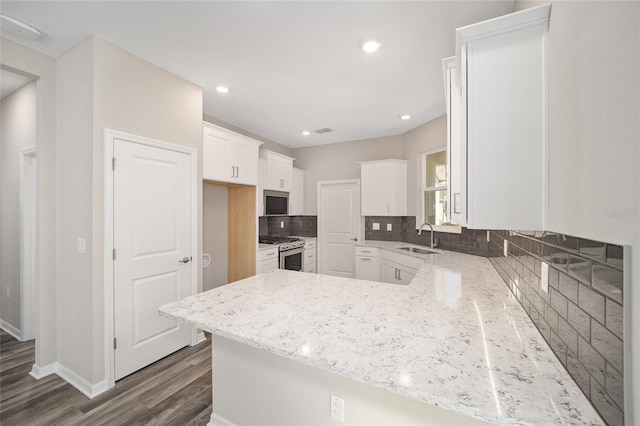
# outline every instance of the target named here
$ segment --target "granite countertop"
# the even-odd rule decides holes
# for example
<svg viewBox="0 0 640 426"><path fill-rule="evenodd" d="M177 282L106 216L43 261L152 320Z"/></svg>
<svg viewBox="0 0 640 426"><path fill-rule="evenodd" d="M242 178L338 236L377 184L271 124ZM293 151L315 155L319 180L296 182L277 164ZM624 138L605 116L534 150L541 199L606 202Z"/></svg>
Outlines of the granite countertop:
<svg viewBox="0 0 640 426"><path fill-rule="evenodd" d="M379 247L422 258L424 262L412 282L406 286L281 270L270 271L160 307L160 315L182 321L215 334L443 408L498 424L543 424L602 425L602 421L553 353L487 259L453 252L423 255L398 251L396 247L412 245L398 242L365 241L358 244Z"/></svg>

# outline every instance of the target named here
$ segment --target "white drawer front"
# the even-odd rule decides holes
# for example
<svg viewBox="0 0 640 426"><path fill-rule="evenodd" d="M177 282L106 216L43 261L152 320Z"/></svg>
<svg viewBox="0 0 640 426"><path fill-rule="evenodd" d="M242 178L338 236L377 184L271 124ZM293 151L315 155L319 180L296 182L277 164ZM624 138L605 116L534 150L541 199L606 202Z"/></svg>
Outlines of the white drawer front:
<svg viewBox="0 0 640 426"><path fill-rule="evenodd" d="M304 258L303 263L305 264L316 263L316 249L314 248L315 249L305 250L304 253Z"/></svg>
<svg viewBox="0 0 640 426"><path fill-rule="evenodd" d="M317 240L315 239L306 239L305 242L304 246L305 250L311 249L315 249L317 244Z"/></svg>
<svg viewBox="0 0 640 426"><path fill-rule="evenodd" d="M271 259L277 259L278 257L278 248L277 246L272 249L262 250L258 250L258 258L259 262Z"/></svg>
<svg viewBox="0 0 640 426"><path fill-rule="evenodd" d="M378 249L375 247L368 247L356 246L355 249L355 255L357 256L361 256L376 257L378 254Z"/></svg>

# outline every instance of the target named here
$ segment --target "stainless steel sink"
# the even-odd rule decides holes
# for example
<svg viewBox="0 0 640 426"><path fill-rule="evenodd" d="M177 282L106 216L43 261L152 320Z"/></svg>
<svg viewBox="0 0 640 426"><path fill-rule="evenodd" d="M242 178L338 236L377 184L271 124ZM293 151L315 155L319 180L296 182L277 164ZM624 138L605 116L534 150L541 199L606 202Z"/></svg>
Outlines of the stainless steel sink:
<svg viewBox="0 0 640 426"><path fill-rule="evenodd" d="M428 250L420 248L414 247L400 247L397 249L420 254L437 254L438 252Z"/></svg>

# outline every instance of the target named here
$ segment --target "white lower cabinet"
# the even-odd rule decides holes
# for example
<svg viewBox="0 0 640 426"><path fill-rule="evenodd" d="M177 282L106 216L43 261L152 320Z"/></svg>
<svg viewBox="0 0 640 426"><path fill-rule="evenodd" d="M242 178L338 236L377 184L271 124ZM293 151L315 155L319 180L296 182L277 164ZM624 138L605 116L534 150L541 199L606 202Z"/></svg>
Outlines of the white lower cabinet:
<svg viewBox="0 0 640 426"><path fill-rule="evenodd" d="M405 285L410 283L413 279L423 261L422 259L411 256L404 255L384 250L380 250L380 274L379 281L388 283Z"/></svg>
<svg viewBox="0 0 640 426"><path fill-rule="evenodd" d="M305 239L304 251L303 256L303 272L316 273L317 270L316 253L317 240L315 239Z"/></svg>
<svg viewBox="0 0 640 426"><path fill-rule="evenodd" d="M279 265L279 255L278 248L276 245L275 247L266 249L258 250L258 259L256 271L257 274L273 270L278 269Z"/></svg>
<svg viewBox="0 0 640 426"><path fill-rule="evenodd" d="M362 247L356 246L355 251L356 256L355 259L355 275L356 279L375 281L379 281L378 249L373 247Z"/></svg>

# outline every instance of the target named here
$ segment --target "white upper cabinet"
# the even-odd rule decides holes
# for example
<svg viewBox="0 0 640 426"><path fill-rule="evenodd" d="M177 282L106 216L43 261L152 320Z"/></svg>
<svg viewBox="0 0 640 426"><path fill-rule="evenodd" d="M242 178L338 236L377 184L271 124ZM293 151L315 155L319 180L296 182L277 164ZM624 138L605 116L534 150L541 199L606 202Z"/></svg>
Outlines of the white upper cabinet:
<svg viewBox="0 0 640 426"><path fill-rule="evenodd" d="M260 142L234 132L208 123L203 123L203 179L207 180L252 185L258 185L258 157Z"/></svg>
<svg viewBox="0 0 640 426"><path fill-rule="evenodd" d="M304 170L293 168L292 171L292 186L291 191L289 197L290 208L289 215L303 215L304 207Z"/></svg>
<svg viewBox="0 0 640 426"><path fill-rule="evenodd" d="M546 220L548 208L548 105L547 60L548 21L551 5L525 10L461 28L456 30L456 80L461 90L461 134L466 156L466 205L460 205L467 215L466 222L469 228L532 230L547 229Z"/></svg>
<svg viewBox="0 0 640 426"><path fill-rule="evenodd" d="M268 150L260 150L260 157L266 159L266 180L264 189L277 191L290 192L292 188L293 158Z"/></svg>
<svg viewBox="0 0 640 426"><path fill-rule="evenodd" d="M407 208L407 160L402 160L393 159L389 160L369 161L359 163L361 166L361 216L406 216Z"/></svg>
<svg viewBox="0 0 640 426"><path fill-rule="evenodd" d="M447 179L449 191L448 216L453 223L466 226L466 147L463 143L461 132L461 102L460 91L455 82L455 57L443 58L443 68L445 87L445 96L447 116L447 171L449 175Z"/></svg>

